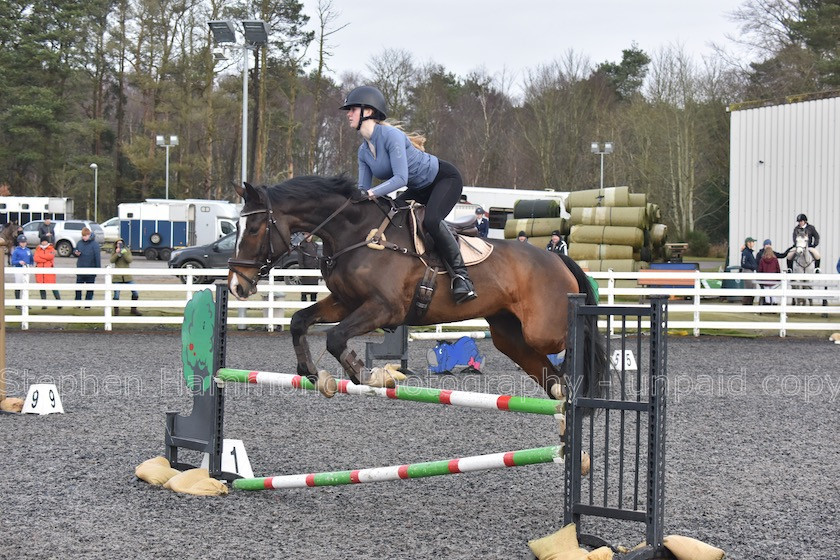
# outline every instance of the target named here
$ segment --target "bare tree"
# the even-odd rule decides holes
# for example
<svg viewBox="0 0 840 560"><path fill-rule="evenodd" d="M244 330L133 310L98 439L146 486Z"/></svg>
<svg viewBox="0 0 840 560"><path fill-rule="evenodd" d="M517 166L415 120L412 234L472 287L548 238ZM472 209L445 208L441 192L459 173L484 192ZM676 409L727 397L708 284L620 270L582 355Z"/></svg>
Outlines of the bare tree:
<svg viewBox="0 0 840 560"><path fill-rule="evenodd" d="M373 84L381 90L389 106L389 117L403 120L408 112L409 94L411 87L416 83L417 73L412 56L408 51L401 49L386 49L380 54L373 57L367 67L372 79Z"/></svg>
<svg viewBox="0 0 840 560"><path fill-rule="evenodd" d="M318 15L318 30L316 34L318 49L318 58L317 65L312 82L313 106L310 116L309 132L306 163L307 172L312 173L316 171L316 166L318 147L318 133L322 118L321 114L324 95L324 72L329 69L327 62L332 53L329 47L329 37L345 28L348 24L335 26L341 14L334 10L332 0L319 0L317 9Z"/></svg>

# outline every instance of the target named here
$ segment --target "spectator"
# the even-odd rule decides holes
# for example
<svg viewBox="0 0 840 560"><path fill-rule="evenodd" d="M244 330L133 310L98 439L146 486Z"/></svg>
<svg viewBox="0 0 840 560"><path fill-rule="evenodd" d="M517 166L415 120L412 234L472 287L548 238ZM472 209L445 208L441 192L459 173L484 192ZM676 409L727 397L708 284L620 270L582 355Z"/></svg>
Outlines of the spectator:
<svg viewBox="0 0 840 560"><path fill-rule="evenodd" d="M568 255L568 249L566 243L562 240L561 235L559 230L554 230L551 234L551 239L545 248L549 251L559 255L559 254Z"/></svg>
<svg viewBox="0 0 840 560"><path fill-rule="evenodd" d="M751 237L747 237L744 243L745 247L741 254L741 272L750 272L755 273L758 267L758 264L753 253L753 249L756 240ZM753 305L753 296L744 296L742 302L745 305ZM745 280L744 287L748 289L755 289L755 282L750 280Z"/></svg>
<svg viewBox="0 0 840 560"><path fill-rule="evenodd" d="M34 265L33 256L31 251L27 246L27 240L24 234L17 235L18 246L12 251L10 259L13 267L22 268ZM25 274L21 271L15 270L15 282L21 284L25 282ZM15 289L15 298L20 300L20 289ZM16 307L20 310L20 305Z"/></svg>
<svg viewBox="0 0 840 560"><path fill-rule="evenodd" d="M77 245L73 253L77 258L77 268L101 268L101 249L98 243L95 239L91 239L91 230L86 227L82 229L82 239ZM91 284L95 283L96 278L96 274L77 274L77 284L87 283ZM87 290L85 296L85 300L93 300L93 290ZM80 301L82 293L81 290L76 290L75 300Z"/></svg>
<svg viewBox="0 0 840 560"><path fill-rule="evenodd" d="M518 234L517 239L518 241L523 243L527 243L528 239L528 237L525 232L526 231L520 231Z"/></svg>
<svg viewBox="0 0 840 560"><path fill-rule="evenodd" d="M319 269L319 264L317 249L317 245L314 241L311 234L306 234L298 246L299 261L301 269ZM311 276L301 276L300 281L301 285L317 285L319 281L317 277ZM301 292L301 301L307 301L310 297L312 302L317 302L317 292Z"/></svg>
<svg viewBox="0 0 840 560"><path fill-rule="evenodd" d="M798 237L806 237L808 250L813 256L815 264L815 272L820 274L821 256L819 252L816 248L819 245L820 237L816 229L813 225L808 224L808 220L806 214L799 214L797 217L797 224L793 231L792 237L794 245L787 253L787 262L788 272L792 272L795 248Z"/></svg>
<svg viewBox="0 0 840 560"><path fill-rule="evenodd" d="M487 238L489 235L489 222L486 217L486 214L482 207L478 207L475 211L476 219L476 227L478 232L478 236L482 238Z"/></svg>
<svg viewBox="0 0 840 560"><path fill-rule="evenodd" d="M118 239L114 245L114 250L109 262L117 268L129 268L133 258L130 249L128 249L122 239ZM123 275L115 275L113 278L114 283L133 284L133 277L124 273ZM132 302L139 299L139 295L137 291L132 288L131 293ZM139 317L141 315L136 306L131 308L130 313ZM120 294L120 290L114 290L114 300L119 302ZM119 307L113 307L114 315L119 315Z"/></svg>
<svg viewBox="0 0 840 560"><path fill-rule="evenodd" d="M42 223L38 227L38 232L39 240L46 237L49 242L49 244L54 245L55 243L55 226L51 223L51 219L49 217L45 217Z"/></svg>
<svg viewBox="0 0 840 560"><path fill-rule="evenodd" d="M40 243L33 256L36 268L53 268L56 254L55 249L47 236L40 237ZM55 284L56 280L56 274L36 274L36 282L46 284ZM60 293L57 289L52 290L55 300L61 300ZM40 292L41 299L46 301L46 290L42 289ZM46 309L45 305L42 309ZM62 309L59 305L58 309Z"/></svg>
<svg viewBox="0 0 840 560"><path fill-rule="evenodd" d="M764 241L764 245L761 257L758 262L757 272L762 273L780 273L781 270L778 259L784 256L784 253L777 253L773 250L771 241L768 239ZM776 298L771 298L769 295L758 299L760 304L768 304L775 303ZM764 281L761 285L762 288L771 289L778 287L778 283Z"/></svg>

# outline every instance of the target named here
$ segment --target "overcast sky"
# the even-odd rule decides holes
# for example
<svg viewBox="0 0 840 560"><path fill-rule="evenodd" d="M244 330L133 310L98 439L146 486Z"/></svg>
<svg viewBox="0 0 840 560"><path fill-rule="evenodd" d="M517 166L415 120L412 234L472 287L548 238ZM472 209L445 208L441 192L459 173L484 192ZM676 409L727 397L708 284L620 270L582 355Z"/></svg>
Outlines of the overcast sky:
<svg viewBox="0 0 840 560"><path fill-rule="evenodd" d="M348 25L331 37L333 55L329 63L335 77L349 70L367 74L366 66L371 57L387 49L404 49L412 54L417 65L433 61L462 77L481 67L491 76L503 73L520 83L527 70L554 61L570 49L587 56L593 65L606 61L619 62L623 51L634 42L649 55L670 44L681 43L687 51L698 56L711 52L710 42L726 43L725 34L735 35L737 28L727 15L741 4L740 0L422 0L411 2L400 0L333 0L334 11L340 14L335 26ZM317 0L303 0L313 30L317 25Z"/></svg>

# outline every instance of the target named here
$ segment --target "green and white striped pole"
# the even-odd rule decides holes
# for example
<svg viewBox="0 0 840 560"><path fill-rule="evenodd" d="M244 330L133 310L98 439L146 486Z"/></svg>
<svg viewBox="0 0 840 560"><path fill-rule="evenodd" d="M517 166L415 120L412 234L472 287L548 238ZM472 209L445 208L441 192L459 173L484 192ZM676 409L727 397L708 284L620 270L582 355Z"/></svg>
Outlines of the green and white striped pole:
<svg viewBox="0 0 840 560"><path fill-rule="evenodd" d="M565 401L539 398L492 394L401 385L390 388L381 388L354 384L347 379L338 380L338 392L347 394L382 397L397 400L442 404L467 407L556 416L565 412ZM272 372L262 372L228 368L220 368L216 375L220 381L268 385L289 388L317 390L314 384L305 377L297 375Z"/></svg>
<svg viewBox="0 0 840 560"><path fill-rule="evenodd" d="M559 445L504 453L499 453L447 460L364 469L255 478L233 480L233 488L245 490L285 489L344 485L401 480L506 468L563 461L563 445Z"/></svg>

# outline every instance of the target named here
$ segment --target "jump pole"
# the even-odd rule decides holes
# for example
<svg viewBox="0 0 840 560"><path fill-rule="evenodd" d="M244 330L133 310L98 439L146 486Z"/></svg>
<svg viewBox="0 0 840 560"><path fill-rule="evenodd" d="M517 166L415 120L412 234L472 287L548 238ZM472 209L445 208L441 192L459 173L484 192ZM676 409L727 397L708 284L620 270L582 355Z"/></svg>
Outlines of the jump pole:
<svg viewBox="0 0 840 560"><path fill-rule="evenodd" d="M498 469L564 461L564 445L559 445L502 453L498 453L455 459L364 469L241 479L233 480L233 487L237 489L256 491L345 485L402 480Z"/></svg>
<svg viewBox="0 0 840 560"><path fill-rule="evenodd" d="M392 388L379 388L354 384L347 379L338 380L338 392L353 395L372 396L397 400L441 404L483 409L489 409L554 416L563 413L565 409L565 401L558 400L451 390L446 390L424 387L398 385ZM224 382L232 382L274 386L286 388L317 390L314 384L305 377L297 375L272 372L265 372L226 368L220 368L216 374L217 379Z"/></svg>

